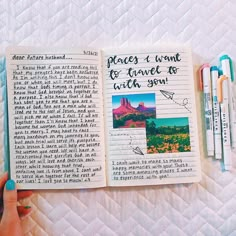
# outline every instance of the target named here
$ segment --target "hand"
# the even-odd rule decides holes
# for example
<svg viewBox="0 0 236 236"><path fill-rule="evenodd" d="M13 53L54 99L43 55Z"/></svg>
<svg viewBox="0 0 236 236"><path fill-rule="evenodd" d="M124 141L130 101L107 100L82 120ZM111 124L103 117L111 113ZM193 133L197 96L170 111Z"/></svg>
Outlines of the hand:
<svg viewBox="0 0 236 236"><path fill-rule="evenodd" d="M15 182L12 180L6 180L8 179L8 175L6 172L0 179L0 196L1 200L0 204L0 208L1 214L3 210L3 212L0 224L0 236L19 236L23 235L22 226L21 228L20 220L20 216L24 216L28 214L31 210L32 209L28 206L17 206L17 201L20 199L30 196L32 193L32 191L23 191L17 192L15 185ZM3 203L3 207L2 205L1 203Z"/></svg>

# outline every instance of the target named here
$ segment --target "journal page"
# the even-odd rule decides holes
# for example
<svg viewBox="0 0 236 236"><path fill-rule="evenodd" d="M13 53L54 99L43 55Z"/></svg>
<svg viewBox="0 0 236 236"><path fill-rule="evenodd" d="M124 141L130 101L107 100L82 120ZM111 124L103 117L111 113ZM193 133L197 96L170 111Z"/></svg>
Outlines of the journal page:
<svg viewBox="0 0 236 236"><path fill-rule="evenodd" d="M101 187L106 185L105 174L104 131L102 95L102 86L100 52L95 50L65 49L44 49L17 47L8 49L7 56L7 72L9 127L10 159L10 166L11 178L16 180L19 189L53 189Z"/></svg>
<svg viewBox="0 0 236 236"><path fill-rule="evenodd" d="M175 47L160 47L155 49L125 50L112 50L104 52L104 89L106 136L106 147L108 178L108 185L113 186L148 185L178 183L196 182L200 180L200 157L194 89L193 68L192 64L191 51L188 47L180 46Z"/></svg>

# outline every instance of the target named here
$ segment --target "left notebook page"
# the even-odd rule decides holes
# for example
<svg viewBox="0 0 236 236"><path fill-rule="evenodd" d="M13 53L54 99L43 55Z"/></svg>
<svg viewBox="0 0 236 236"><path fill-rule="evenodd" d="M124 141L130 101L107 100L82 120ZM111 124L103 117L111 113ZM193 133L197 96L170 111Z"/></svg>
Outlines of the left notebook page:
<svg viewBox="0 0 236 236"><path fill-rule="evenodd" d="M10 172L11 178L16 180L19 189L60 189L101 187L106 185L105 168L104 139L102 93L101 54L98 50L66 49L48 49L15 47L7 49L7 77L9 129Z"/></svg>

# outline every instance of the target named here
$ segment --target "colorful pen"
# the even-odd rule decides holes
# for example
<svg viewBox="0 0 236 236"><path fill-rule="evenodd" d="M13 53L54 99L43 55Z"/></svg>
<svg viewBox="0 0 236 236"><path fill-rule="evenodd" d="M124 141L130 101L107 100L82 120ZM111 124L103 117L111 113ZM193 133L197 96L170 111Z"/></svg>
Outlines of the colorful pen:
<svg viewBox="0 0 236 236"><path fill-rule="evenodd" d="M223 75L218 79L217 84L217 88L218 100L220 104L221 115L222 127L222 134L223 150L224 162L225 170L231 170L232 166L231 147L230 129L229 126L229 110L228 91L228 79L227 77Z"/></svg>
<svg viewBox="0 0 236 236"><path fill-rule="evenodd" d="M212 90L213 108L213 122L214 138L215 154L215 158L218 159L222 159L222 146L221 127L220 106L218 101L217 94L217 81L219 77L218 68L217 66L212 66L210 69L211 74Z"/></svg>
<svg viewBox="0 0 236 236"><path fill-rule="evenodd" d="M210 67L209 64L205 64L201 66L200 71L200 89L203 90L204 96L204 100L205 120L206 134L207 146L207 150L208 156L214 156L214 143L213 126L212 107L211 87L210 71Z"/></svg>
<svg viewBox="0 0 236 236"><path fill-rule="evenodd" d="M230 124L231 138L231 142L232 148L236 148L236 98L233 96L235 96L232 90L233 88L234 77L231 58L228 55L224 55L220 57L220 59L223 75L227 76L228 78L228 82L229 108Z"/></svg>

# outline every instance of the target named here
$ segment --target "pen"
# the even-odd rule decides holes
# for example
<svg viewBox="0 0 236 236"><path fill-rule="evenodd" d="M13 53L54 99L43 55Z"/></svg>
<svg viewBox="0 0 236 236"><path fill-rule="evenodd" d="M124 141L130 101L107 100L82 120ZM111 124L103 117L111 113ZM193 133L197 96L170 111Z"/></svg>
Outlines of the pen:
<svg viewBox="0 0 236 236"><path fill-rule="evenodd" d="M212 66L210 69L211 74L212 90L213 108L213 122L214 138L215 154L215 158L217 159L221 159L222 157L222 146L221 127L220 106L218 101L217 94L217 84L218 76L219 72L217 66Z"/></svg>
<svg viewBox="0 0 236 236"><path fill-rule="evenodd" d="M220 57L220 59L223 75L227 76L228 78L228 82L229 108L230 127L231 135L231 142L232 148L236 148L236 103L233 91L232 92L233 87L234 77L231 58L227 55L224 55Z"/></svg>
<svg viewBox="0 0 236 236"><path fill-rule="evenodd" d="M205 118L206 136L207 146L207 150L208 156L214 156L214 145L213 126L212 107L211 88L210 72L210 68L209 64L205 64L201 66L200 71L200 89L203 90L204 96L204 104Z"/></svg>
<svg viewBox="0 0 236 236"><path fill-rule="evenodd" d="M221 116L222 126L222 134L223 150L224 162L225 170L231 170L232 165L231 150L230 130L229 125L229 111L228 92L228 79L227 77L223 75L218 79L217 84L217 90L218 98L220 105Z"/></svg>

